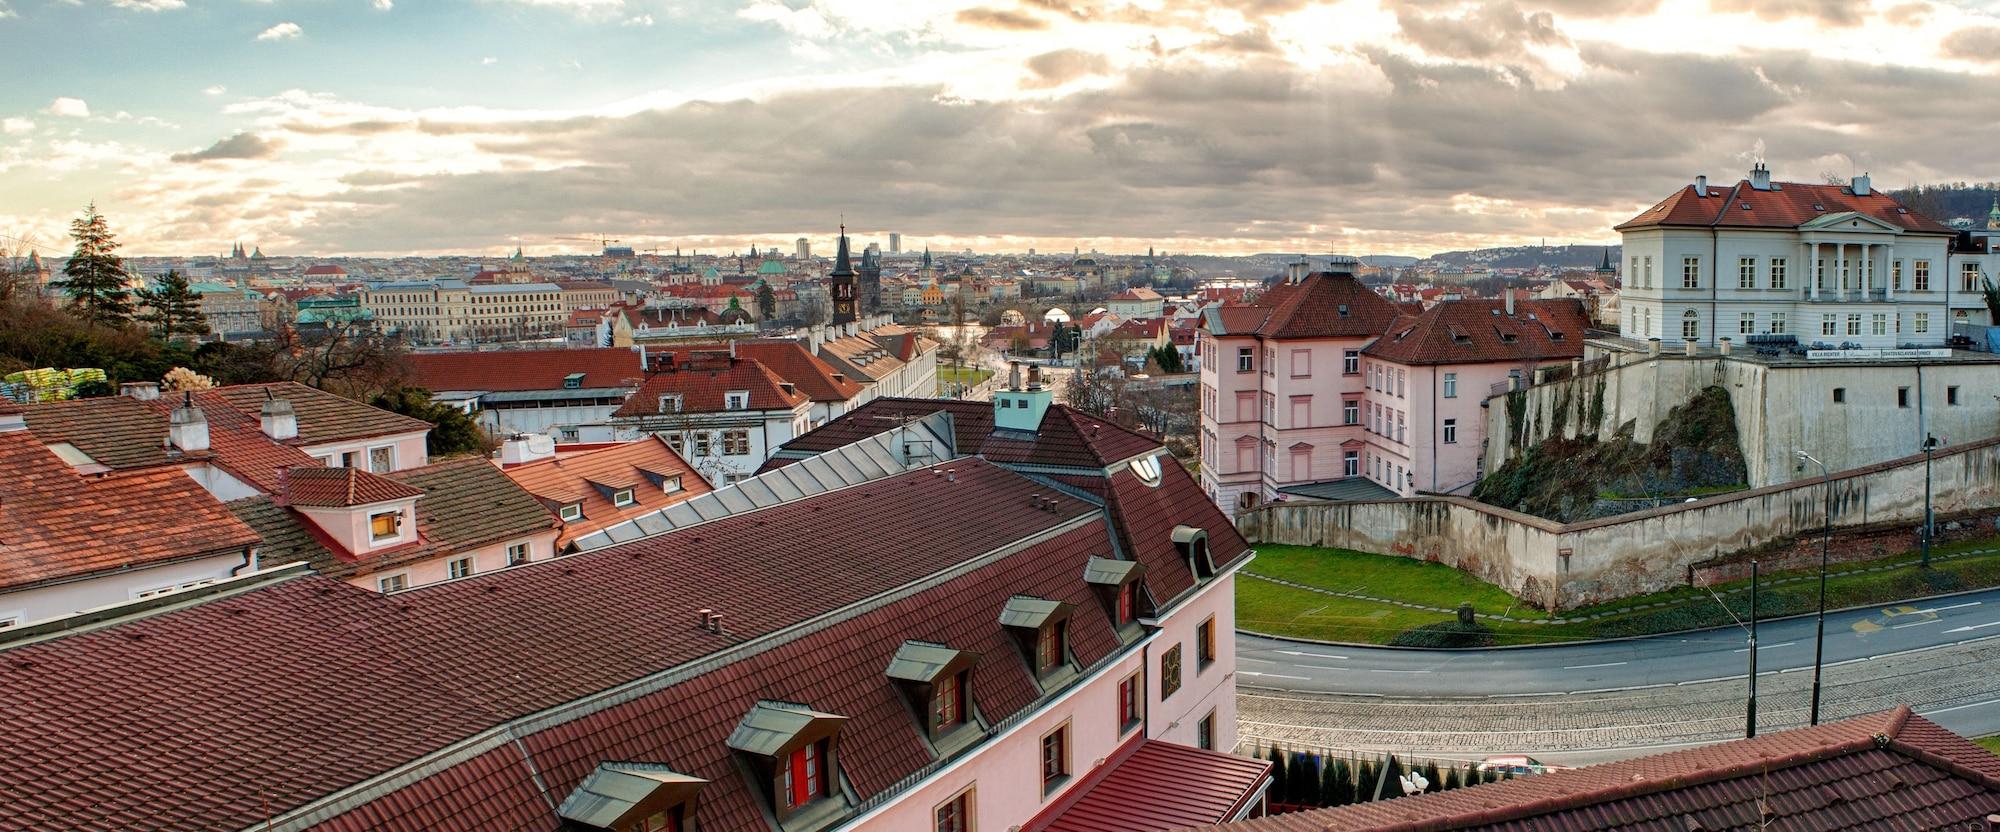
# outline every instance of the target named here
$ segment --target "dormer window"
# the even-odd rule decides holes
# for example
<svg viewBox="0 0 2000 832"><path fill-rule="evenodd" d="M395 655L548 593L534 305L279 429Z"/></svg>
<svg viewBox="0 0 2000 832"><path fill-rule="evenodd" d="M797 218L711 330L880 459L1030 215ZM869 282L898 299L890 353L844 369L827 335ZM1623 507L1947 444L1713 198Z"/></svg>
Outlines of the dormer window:
<svg viewBox="0 0 2000 832"><path fill-rule="evenodd" d="M966 696L965 685L969 671L962 670L937 680L932 697L932 713L931 728L934 734L941 734L965 723Z"/></svg>
<svg viewBox="0 0 2000 832"><path fill-rule="evenodd" d="M682 832L694 816L700 791L709 781L676 772L664 765L638 762L613 762L602 764L568 795L558 810L558 816L567 822L563 827L616 832Z"/></svg>
<svg viewBox="0 0 2000 832"><path fill-rule="evenodd" d="M662 489L663 493L670 494L677 493L683 489L682 479L682 475L674 475L663 478Z"/></svg>
<svg viewBox="0 0 2000 832"><path fill-rule="evenodd" d="M583 513L581 503L571 503L560 506L559 511L560 518L565 521L577 521L583 519Z"/></svg>
<svg viewBox="0 0 2000 832"><path fill-rule="evenodd" d="M749 396L748 391L728 391L725 395L725 410L748 410Z"/></svg>
<svg viewBox="0 0 2000 832"><path fill-rule="evenodd" d="M661 394L658 400L658 412L664 414L679 413L682 408L682 397L678 394Z"/></svg>
<svg viewBox="0 0 2000 832"><path fill-rule="evenodd" d="M1144 565L1135 561L1113 559L1093 556L1087 561L1084 576L1085 582L1097 590L1121 639L1127 641L1139 634L1138 618L1150 612L1143 593L1143 577L1146 571Z"/></svg>
<svg viewBox="0 0 2000 832"><path fill-rule="evenodd" d="M563 383L563 389L581 389L585 373L573 373L565 376Z"/></svg>
<svg viewBox="0 0 2000 832"><path fill-rule="evenodd" d="M827 740L820 740L793 751L784 765L782 794L785 808L794 811L826 795L826 780L825 769Z"/></svg>
<svg viewBox="0 0 2000 832"><path fill-rule="evenodd" d="M614 492L612 496L612 501L615 507L623 507L632 505L635 501L633 488L624 488Z"/></svg>
<svg viewBox="0 0 2000 832"><path fill-rule="evenodd" d="M1172 538L1181 556L1189 561L1192 569L1199 579L1213 577L1216 570L1210 554L1205 530L1197 527L1178 525L1172 531Z"/></svg>
<svg viewBox="0 0 2000 832"><path fill-rule="evenodd" d="M978 738L978 731L960 731L977 720L971 709L970 686L978 654L951 648L941 644L913 640L903 642L885 673L905 697L941 758L963 748Z"/></svg>
<svg viewBox="0 0 2000 832"><path fill-rule="evenodd" d="M370 514L369 523L371 542L378 543L395 539L399 536L402 523L402 514L399 510Z"/></svg>
<svg viewBox="0 0 2000 832"><path fill-rule="evenodd" d="M755 704L727 739L728 746L744 755L749 768L766 786L771 808L781 827L789 830L823 828L838 819L848 807L848 798L838 783L838 733L847 717L815 711L800 704L765 700Z"/></svg>
<svg viewBox="0 0 2000 832"><path fill-rule="evenodd" d="M1063 602L1024 596L1013 596L1003 608L1000 623L1014 635L1038 680L1045 689L1060 686L1073 672L1069 657L1069 636L1067 626L1073 607Z"/></svg>

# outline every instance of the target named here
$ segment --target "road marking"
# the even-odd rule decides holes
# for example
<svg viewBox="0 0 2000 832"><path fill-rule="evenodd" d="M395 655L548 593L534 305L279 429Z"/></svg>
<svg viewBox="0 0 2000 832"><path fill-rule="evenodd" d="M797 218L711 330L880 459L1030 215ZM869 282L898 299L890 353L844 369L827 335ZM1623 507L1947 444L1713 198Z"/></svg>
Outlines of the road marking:
<svg viewBox="0 0 2000 832"><path fill-rule="evenodd" d="M1979 702L1956 706L1936 710L1917 712L1921 715L1927 716L1954 711L1970 708L1981 707L1997 704L2000 704L2000 699Z"/></svg>
<svg viewBox="0 0 2000 832"><path fill-rule="evenodd" d="M1914 622L1906 624L1894 625L1889 629L1901 629L1918 626L1941 623L1943 619L1932 619L1930 620Z"/></svg>
<svg viewBox="0 0 2000 832"><path fill-rule="evenodd" d="M1626 660L1617 662L1581 665L1573 666L1566 666L1562 669L1585 669L1621 666L1629 664Z"/></svg>
<svg viewBox="0 0 2000 832"><path fill-rule="evenodd" d="M1389 669L1369 669L1368 672L1381 673L1401 673L1422 674L1432 672L1429 670L1411 670Z"/></svg>
<svg viewBox="0 0 2000 832"><path fill-rule="evenodd" d="M1982 624L1965 626L1945 631L1948 633L1955 633L1972 631L1989 627L2000 626L2000 621L1995 621Z"/></svg>
<svg viewBox="0 0 2000 832"><path fill-rule="evenodd" d="M1275 661L1239 655L1238 660L1241 662L1250 662L1270 664L1275 664Z"/></svg>
<svg viewBox="0 0 2000 832"><path fill-rule="evenodd" d="M1796 645L1797 642L1787 642L1778 644L1759 646L1757 649L1761 651L1764 650L1774 649ZM1742 648L1731 651L1734 653L1747 653L1749 648Z"/></svg>
<svg viewBox="0 0 2000 832"><path fill-rule="evenodd" d="M1297 664L1293 667L1302 668L1317 669L1338 671L1347 669L1347 668L1336 666L1330 666L1303 664Z"/></svg>
<svg viewBox="0 0 2000 832"><path fill-rule="evenodd" d="M1237 672L1241 675L1305 681L1310 679L1308 677L1294 676L1279 674L1251 672L1252 671L1239 671Z"/></svg>
<svg viewBox="0 0 2000 832"><path fill-rule="evenodd" d="M1342 660L1347 659L1347 656L1319 653L1305 651L1279 650L1275 653L1286 655Z"/></svg>
<svg viewBox="0 0 2000 832"><path fill-rule="evenodd" d="M1976 606L1980 606L1983 602L1976 601L1934 608L1926 611L1935 612Z"/></svg>

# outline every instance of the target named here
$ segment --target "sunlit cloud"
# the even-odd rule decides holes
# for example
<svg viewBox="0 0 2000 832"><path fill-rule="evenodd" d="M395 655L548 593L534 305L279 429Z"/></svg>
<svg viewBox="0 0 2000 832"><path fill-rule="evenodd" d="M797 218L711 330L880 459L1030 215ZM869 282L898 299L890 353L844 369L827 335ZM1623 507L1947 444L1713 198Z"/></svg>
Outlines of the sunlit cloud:
<svg viewBox="0 0 2000 832"><path fill-rule="evenodd" d="M90 116L90 110L88 104L81 99L69 97L58 97L44 110L47 114L60 117L73 118L86 118Z"/></svg>
<svg viewBox="0 0 2000 832"><path fill-rule="evenodd" d="M301 25L291 22L281 22L264 30L255 37L257 41L275 41L299 38L303 33Z"/></svg>

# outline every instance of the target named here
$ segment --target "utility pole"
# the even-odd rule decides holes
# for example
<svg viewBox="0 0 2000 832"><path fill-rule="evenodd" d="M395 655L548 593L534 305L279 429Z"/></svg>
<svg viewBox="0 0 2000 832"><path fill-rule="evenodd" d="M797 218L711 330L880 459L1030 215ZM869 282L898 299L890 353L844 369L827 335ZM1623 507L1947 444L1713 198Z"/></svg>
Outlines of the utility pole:
<svg viewBox="0 0 2000 832"><path fill-rule="evenodd" d="M1924 524L1921 536L1921 568L1929 569L1931 544L1935 528L1932 498L1933 494L1932 477L1932 462L1935 449L1942 443L1934 436L1928 434L1922 446L1925 457L1925 497Z"/></svg>
<svg viewBox="0 0 2000 832"><path fill-rule="evenodd" d="M1749 657L1748 694L1745 739L1756 737L1757 721L1757 697L1756 693L1757 675L1757 630L1758 602L1757 598L1759 566L1757 560L1751 560L1751 606L1749 624L1748 651Z"/></svg>
<svg viewBox="0 0 2000 832"><path fill-rule="evenodd" d="M1822 471L1824 498L1824 530L1822 538L1814 661L1811 690L1810 725L1817 725L1819 721L1821 694L1821 676L1823 659L1826 587L1831 533L1832 493L1830 475L1824 463L1803 451L1798 451L1799 458L1819 465Z"/></svg>

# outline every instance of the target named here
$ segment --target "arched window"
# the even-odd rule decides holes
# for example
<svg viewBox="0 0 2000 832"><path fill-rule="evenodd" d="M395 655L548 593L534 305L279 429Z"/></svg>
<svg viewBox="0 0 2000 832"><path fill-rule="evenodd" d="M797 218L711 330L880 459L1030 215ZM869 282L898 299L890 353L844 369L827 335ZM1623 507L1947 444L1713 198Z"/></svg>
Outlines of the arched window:
<svg viewBox="0 0 2000 832"><path fill-rule="evenodd" d="M1697 340L1699 336L1699 316L1695 310L1689 309L1682 315L1681 330L1682 339L1690 341Z"/></svg>

